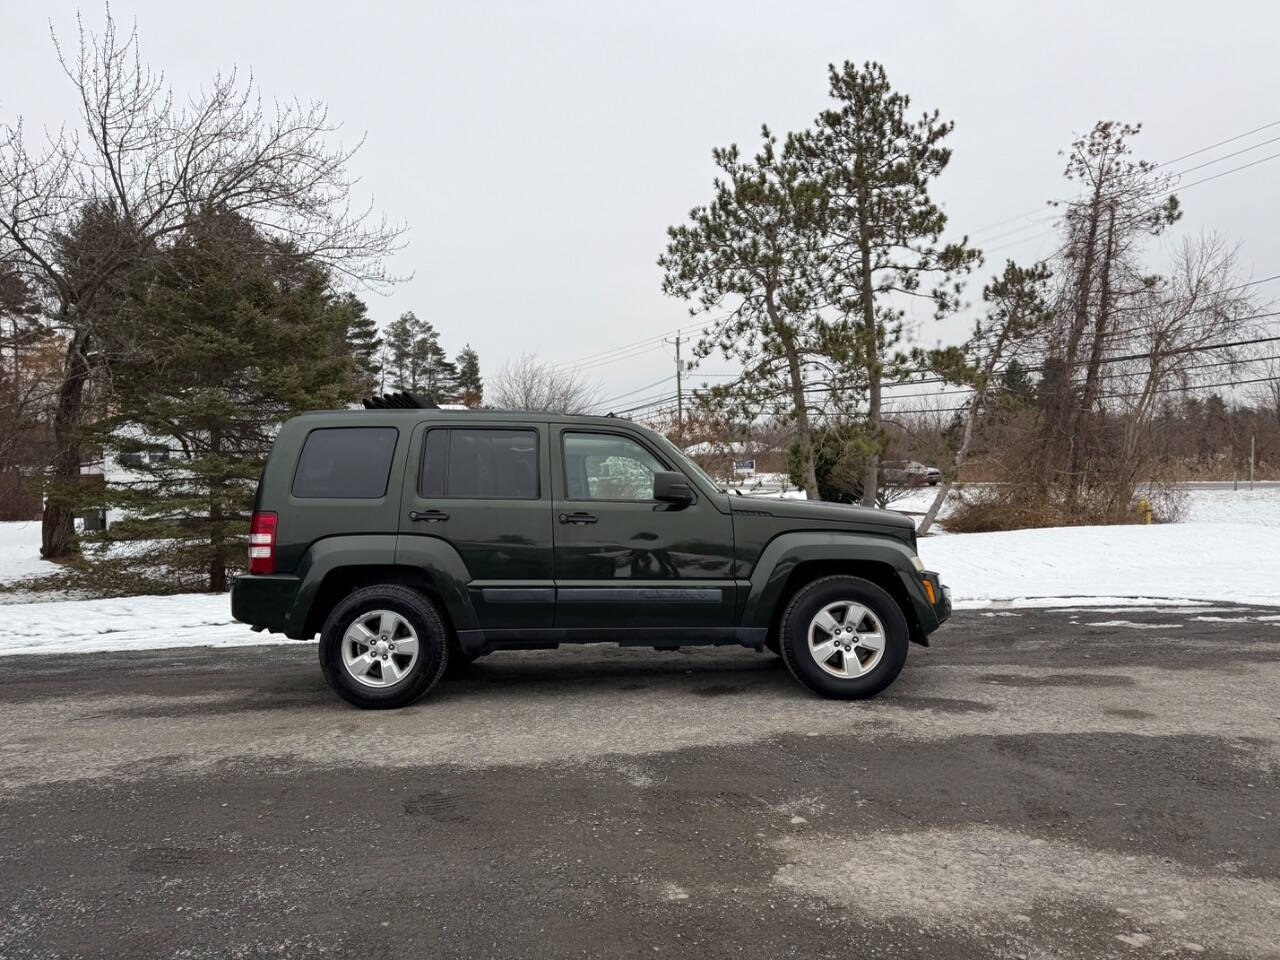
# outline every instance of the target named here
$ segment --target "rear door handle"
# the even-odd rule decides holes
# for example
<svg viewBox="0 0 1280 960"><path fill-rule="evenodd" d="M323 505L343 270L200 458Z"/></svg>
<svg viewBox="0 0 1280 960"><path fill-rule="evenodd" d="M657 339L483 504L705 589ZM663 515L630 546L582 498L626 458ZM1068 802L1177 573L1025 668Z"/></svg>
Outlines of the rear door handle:
<svg viewBox="0 0 1280 960"><path fill-rule="evenodd" d="M449 519L449 513L434 509L425 511L410 511L408 516L411 521L430 522L440 522Z"/></svg>
<svg viewBox="0 0 1280 960"><path fill-rule="evenodd" d="M598 520L597 516L584 512L576 512L572 514L561 513L558 519L561 524L595 524Z"/></svg>

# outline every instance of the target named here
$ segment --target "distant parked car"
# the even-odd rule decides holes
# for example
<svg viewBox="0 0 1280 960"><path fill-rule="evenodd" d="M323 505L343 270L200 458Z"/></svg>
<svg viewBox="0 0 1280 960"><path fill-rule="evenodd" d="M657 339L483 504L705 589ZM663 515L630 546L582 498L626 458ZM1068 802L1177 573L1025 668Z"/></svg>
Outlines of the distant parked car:
<svg viewBox="0 0 1280 960"><path fill-rule="evenodd" d="M935 486L942 480L942 473L938 468L925 465L915 461L884 461L881 468L884 482L889 485L902 486L920 486L924 485Z"/></svg>

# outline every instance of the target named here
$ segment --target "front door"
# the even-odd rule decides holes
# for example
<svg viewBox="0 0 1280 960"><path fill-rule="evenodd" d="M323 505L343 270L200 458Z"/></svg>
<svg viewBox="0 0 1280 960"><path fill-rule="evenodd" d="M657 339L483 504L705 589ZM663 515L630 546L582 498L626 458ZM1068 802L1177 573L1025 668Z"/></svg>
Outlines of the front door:
<svg viewBox="0 0 1280 960"><path fill-rule="evenodd" d="M557 590L556 626L564 629L729 628L733 625L735 599L732 575L733 545L731 517L701 494L692 504L661 503L652 499L654 472L677 469L646 443L641 435L627 431L559 424L552 427L554 490L554 572ZM696 637L671 638L692 642Z"/></svg>
<svg viewBox="0 0 1280 960"><path fill-rule="evenodd" d="M553 624L552 519L546 424L486 422L478 425L423 423L414 432L400 520L401 539L434 537L447 542L460 556L470 579L467 588L481 628L550 628Z"/></svg>

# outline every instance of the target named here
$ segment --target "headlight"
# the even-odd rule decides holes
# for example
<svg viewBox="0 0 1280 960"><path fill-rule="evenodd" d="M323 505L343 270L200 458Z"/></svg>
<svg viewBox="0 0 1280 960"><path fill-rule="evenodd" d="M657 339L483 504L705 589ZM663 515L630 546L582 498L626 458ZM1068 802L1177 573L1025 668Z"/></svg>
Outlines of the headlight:
<svg viewBox="0 0 1280 960"><path fill-rule="evenodd" d="M916 570L921 573L925 571L925 565L921 558L917 555L912 555L911 561Z"/></svg>

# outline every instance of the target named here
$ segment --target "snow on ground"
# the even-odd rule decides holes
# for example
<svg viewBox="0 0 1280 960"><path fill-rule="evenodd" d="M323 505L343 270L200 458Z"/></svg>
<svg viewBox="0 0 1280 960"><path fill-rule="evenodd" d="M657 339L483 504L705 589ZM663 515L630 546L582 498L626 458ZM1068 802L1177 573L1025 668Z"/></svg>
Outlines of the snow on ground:
<svg viewBox="0 0 1280 960"><path fill-rule="evenodd" d="M1110 608L1211 602L1280 605L1280 485L1250 490L1223 488L1190 490L1185 524L1062 528L928 537L920 541L920 552L928 568L940 571L957 607L1014 610L1024 607L1059 606ZM50 600L29 603L30 594L0 594L0 654L117 650L206 645L245 645L284 641L232 621L228 596L202 594L93 600ZM0 523L0 585L58 569L38 559L39 523ZM932 491L920 490L891 506L897 509L926 510Z"/></svg>
<svg viewBox="0 0 1280 960"><path fill-rule="evenodd" d="M1229 523L1186 523L1165 525L1052 528L922 538L918 549L927 567L940 572L959 608L987 606L993 601L1038 597L1037 605L1075 605L1071 597L1108 598L1187 599L1280 606L1280 536L1274 527Z"/></svg>
<svg viewBox="0 0 1280 960"><path fill-rule="evenodd" d="M39 521L0 522L0 584L10 583L16 580L52 574L61 568L56 564L40 559L41 525Z"/></svg>
<svg viewBox="0 0 1280 960"><path fill-rule="evenodd" d="M1280 485L1260 486L1251 491L1243 484L1237 491L1225 484L1221 488L1209 489L1196 489L1189 491L1183 518L1184 522L1245 522L1280 528Z"/></svg>
<svg viewBox="0 0 1280 960"><path fill-rule="evenodd" d="M246 626L231 620L229 597L224 594L187 594L168 596L152 596L0 605L0 655L132 650L184 646L239 646L274 642L293 643L279 636L254 633Z"/></svg>

